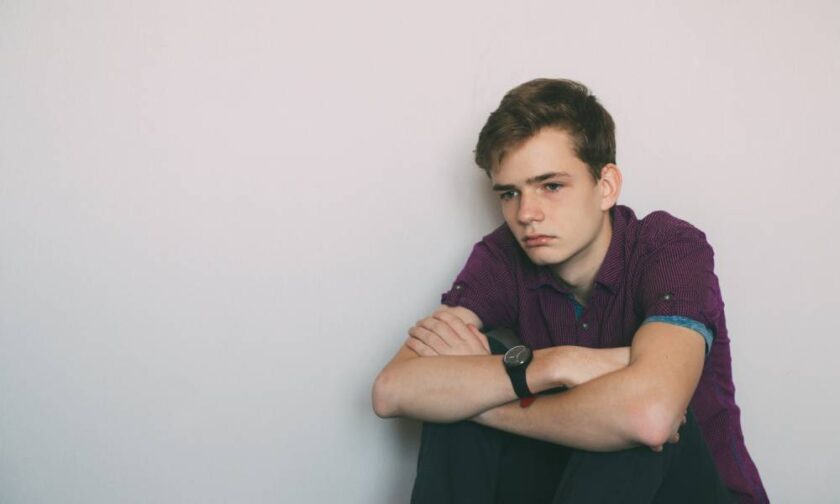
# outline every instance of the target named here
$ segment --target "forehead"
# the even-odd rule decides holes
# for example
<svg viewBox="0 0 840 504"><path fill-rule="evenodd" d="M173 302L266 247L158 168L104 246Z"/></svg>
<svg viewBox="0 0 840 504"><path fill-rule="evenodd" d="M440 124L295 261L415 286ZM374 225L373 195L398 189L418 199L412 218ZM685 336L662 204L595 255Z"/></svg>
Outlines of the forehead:
<svg viewBox="0 0 840 504"><path fill-rule="evenodd" d="M491 178L494 183L508 184L521 183L530 178L549 172L565 172L574 177L588 174L588 166L577 157L572 138L566 131L549 127L541 130L536 134L520 144L509 149L491 173Z"/></svg>

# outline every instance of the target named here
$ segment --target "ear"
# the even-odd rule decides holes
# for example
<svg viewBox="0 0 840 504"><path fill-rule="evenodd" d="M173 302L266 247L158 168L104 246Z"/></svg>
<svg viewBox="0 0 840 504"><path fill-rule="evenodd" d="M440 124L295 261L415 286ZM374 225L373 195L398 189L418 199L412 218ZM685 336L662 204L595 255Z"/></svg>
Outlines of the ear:
<svg viewBox="0 0 840 504"><path fill-rule="evenodd" d="M616 204L621 191L623 178L620 170L617 164L609 163L604 165L601 171L601 176L598 182L601 192L601 210L604 211L608 210Z"/></svg>

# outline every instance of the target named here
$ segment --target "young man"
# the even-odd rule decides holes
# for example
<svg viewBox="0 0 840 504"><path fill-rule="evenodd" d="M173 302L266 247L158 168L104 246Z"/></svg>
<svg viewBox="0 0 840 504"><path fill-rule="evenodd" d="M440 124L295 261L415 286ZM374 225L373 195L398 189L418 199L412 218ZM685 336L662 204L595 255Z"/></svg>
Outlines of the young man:
<svg viewBox="0 0 840 504"><path fill-rule="evenodd" d="M382 417L407 416L425 421L412 502L730 502L768 502L759 475L745 447L732 382L729 342L718 281L713 271L713 252L702 232L662 211L640 219L618 201L623 177L615 161L614 125L611 117L584 85L568 80L537 79L510 90L480 132L475 159L490 178L506 223L478 243L438 311L411 327L407 341L377 378L373 392L374 411ZM491 353L491 341L480 331L513 327L524 345L508 349L503 357Z"/></svg>

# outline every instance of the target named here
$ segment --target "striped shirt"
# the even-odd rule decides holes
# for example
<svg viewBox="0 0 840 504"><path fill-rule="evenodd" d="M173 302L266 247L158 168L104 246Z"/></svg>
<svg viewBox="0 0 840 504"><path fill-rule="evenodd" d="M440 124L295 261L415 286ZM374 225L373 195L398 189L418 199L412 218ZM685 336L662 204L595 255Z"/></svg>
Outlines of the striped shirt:
<svg viewBox="0 0 840 504"><path fill-rule="evenodd" d="M555 278L548 267L536 265L530 261L506 225L501 226L476 244L466 264L449 291L443 294L442 303L451 306L462 306L475 312L487 329L498 327L516 328L520 338L535 349L559 345L574 345L596 348L629 346L635 333L645 321L677 321L698 331L711 343L700 380L690 405L723 479L739 502L768 502L759 474L745 446L740 423L740 410L735 402L731 368L730 345L718 279L714 272L713 251L702 232L686 222L658 210L639 220L629 207L617 206L611 211L613 235L605 258L598 272L590 299L582 311L576 306L568 288Z"/></svg>

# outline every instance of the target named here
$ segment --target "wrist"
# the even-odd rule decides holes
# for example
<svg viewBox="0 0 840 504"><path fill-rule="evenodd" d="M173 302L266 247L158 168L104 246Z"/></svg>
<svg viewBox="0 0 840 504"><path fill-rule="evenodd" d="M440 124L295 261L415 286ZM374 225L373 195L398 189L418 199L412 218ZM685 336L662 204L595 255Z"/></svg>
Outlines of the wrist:
<svg viewBox="0 0 840 504"><path fill-rule="evenodd" d="M534 358L527 371L528 384L532 392L537 393L558 387L568 387L571 380L569 373L571 366L567 366L575 347L567 346L558 346L538 350L534 352Z"/></svg>

